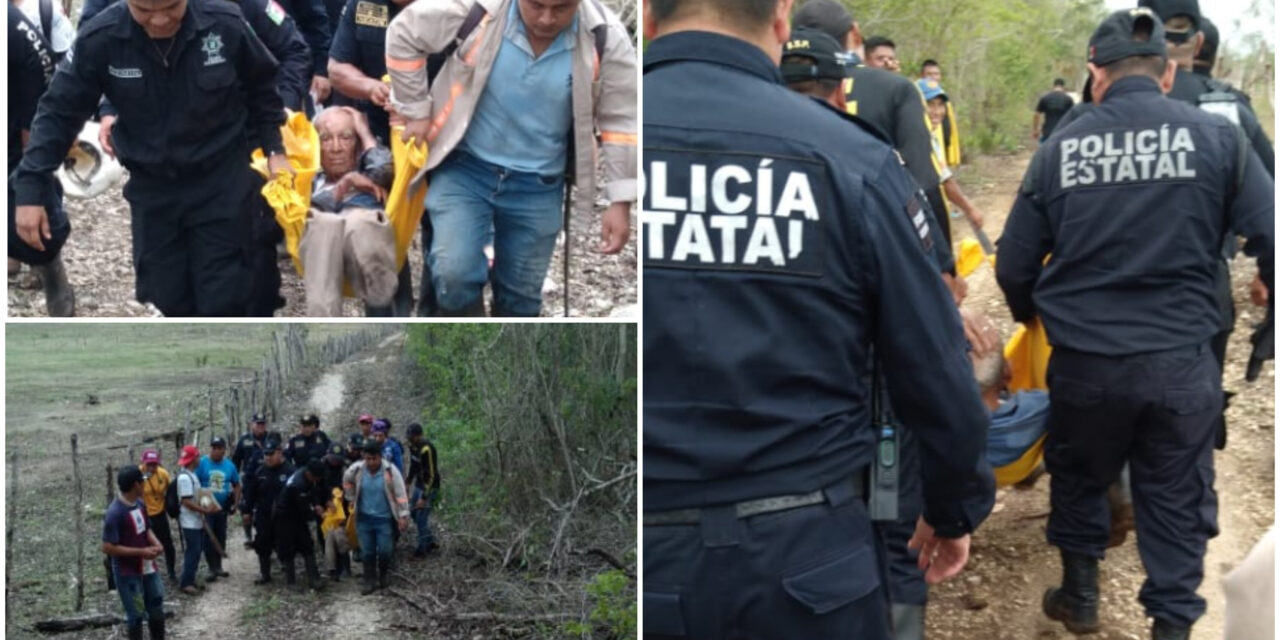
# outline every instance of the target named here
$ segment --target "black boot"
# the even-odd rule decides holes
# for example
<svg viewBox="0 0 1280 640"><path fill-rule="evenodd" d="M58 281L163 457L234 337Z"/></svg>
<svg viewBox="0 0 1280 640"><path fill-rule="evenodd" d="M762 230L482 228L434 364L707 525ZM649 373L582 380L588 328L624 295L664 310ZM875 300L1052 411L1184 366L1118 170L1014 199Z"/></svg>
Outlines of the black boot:
<svg viewBox="0 0 1280 640"><path fill-rule="evenodd" d="M139 623L126 626L128 640L143 640L143 627L140 621Z"/></svg>
<svg viewBox="0 0 1280 640"><path fill-rule="evenodd" d="M153 619L148 621L151 640L164 640L166 632L166 625L164 617L159 619Z"/></svg>
<svg viewBox="0 0 1280 640"><path fill-rule="evenodd" d="M307 576L308 588L314 591L318 591L322 590L327 586L320 576L317 563L313 555L308 553L303 555L305 569Z"/></svg>
<svg viewBox="0 0 1280 640"><path fill-rule="evenodd" d="M1098 576L1098 559L1062 550L1063 582L1061 587L1048 589L1045 593L1042 604L1044 613L1051 619L1062 622L1067 630L1077 635L1096 633L1099 629L1097 612L1099 599Z"/></svg>
<svg viewBox="0 0 1280 640"><path fill-rule="evenodd" d="M1151 631L1151 636L1152 640L1189 640L1191 626L1182 626L1160 619L1155 619Z"/></svg>
<svg viewBox="0 0 1280 640"><path fill-rule="evenodd" d="M379 557L377 561L378 581L378 585L379 589L385 589L389 587L389 572L391 561L390 557Z"/></svg>
<svg viewBox="0 0 1280 640"><path fill-rule="evenodd" d="M55 258L50 263L32 268L39 274L42 281L46 298L46 308L50 317L71 317L75 315L75 301L74 290L67 277L61 256Z"/></svg>
<svg viewBox="0 0 1280 640"><path fill-rule="evenodd" d="M260 575L252 582L256 585L261 585L271 583L271 574L270 557L268 556L259 555Z"/></svg>
<svg viewBox="0 0 1280 640"><path fill-rule="evenodd" d="M296 584L296 569L292 558L287 561L282 561L283 570L287 585L292 586Z"/></svg>
<svg viewBox="0 0 1280 640"><path fill-rule="evenodd" d="M895 603L890 606L893 624L893 640L924 640L924 633L925 607L921 605L908 605Z"/></svg>
<svg viewBox="0 0 1280 640"><path fill-rule="evenodd" d="M361 590L361 595L368 595L377 590L377 562L373 559L365 559L363 562L363 574L362 578L363 586Z"/></svg>

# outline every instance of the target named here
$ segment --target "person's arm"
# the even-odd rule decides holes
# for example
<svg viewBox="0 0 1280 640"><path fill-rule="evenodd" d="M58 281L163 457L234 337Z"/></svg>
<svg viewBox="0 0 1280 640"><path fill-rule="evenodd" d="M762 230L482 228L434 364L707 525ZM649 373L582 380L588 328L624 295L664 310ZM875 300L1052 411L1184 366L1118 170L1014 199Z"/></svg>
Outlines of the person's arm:
<svg viewBox="0 0 1280 640"><path fill-rule="evenodd" d="M603 197L611 203L604 213L599 251L608 254L618 253L627 244L630 228L630 212L637 195L637 143L638 137L636 53L628 33L615 20L608 23L607 46L599 62L600 97L595 107L596 127L599 132L601 158L606 181Z"/></svg>
<svg viewBox="0 0 1280 640"><path fill-rule="evenodd" d="M436 2L413 2L404 7L390 23L386 32L386 64L391 80L391 104L397 112L406 118L405 138L414 137L426 141L429 124L426 120L430 114L431 106L426 66L428 55L444 50L456 35L471 7L473 0L441 0ZM465 54L485 31L492 29L494 21L483 21L468 38L473 44L467 47L460 47L456 54ZM488 34L493 38L501 35Z"/></svg>
<svg viewBox="0 0 1280 640"><path fill-rule="evenodd" d="M1258 275L1268 291L1274 291L1274 181L1268 176L1256 154L1247 153L1242 156L1246 163L1241 183L1238 188L1232 188L1235 194L1230 203L1228 219L1231 230L1234 234L1245 237L1244 253L1257 261ZM1237 137L1237 144L1244 144L1243 140ZM1233 171L1232 180L1237 175Z"/></svg>
<svg viewBox="0 0 1280 640"><path fill-rule="evenodd" d="M950 201L960 208L974 225L981 228L983 221L983 216L967 198L962 191L954 176L942 183L947 196Z"/></svg>
<svg viewBox="0 0 1280 640"><path fill-rule="evenodd" d="M206 509L197 503L195 499L197 479L190 474L184 474L180 473L178 480L178 491L181 504L188 509L203 514L212 513L212 509ZM189 488L189 492L184 490L184 479L186 480L185 484Z"/></svg>
<svg viewBox="0 0 1280 640"><path fill-rule="evenodd" d="M148 547L133 547L105 542L102 543L102 551L109 556L127 558L132 558L153 559L158 555L155 550L158 545L152 535L151 539L152 545Z"/></svg>
<svg viewBox="0 0 1280 640"><path fill-rule="evenodd" d="M988 418L976 387L958 310L927 255L926 240L933 230L919 228L906 177L892 162L871 180L858 210L879 212L866 218L864 265L872 299L878 301L873 311L874 343L897 418L919 438L923 472L924 526L931 529L923 538L927 557L940 563L925 575L933 583L959 570L967 557L967 537L987 517L994 502L994 477L985 455Z"/></svg>
<svg viewBox="0 0 1280 640"><path fill-rule="evenodd" d="M1003 291L1014 320L1020 322L1026 322L1037 316L1032 294L1041 272L1044 258L1050 252L1052 245L1052 236L1045 211L1037 193L1040 167L1043 161L1043 155L1039 150L1033 157L1001 236L997 242L996 277L999 285Z"/></svg>
<svg viewBox="0 0 1280 640"><path fill-rule="evenodd" d="M295 22L276 0L242 0L243 11L246 19L266 47L277 59L279 67L276 85L284 106L295 111L303 110L313 74L313 58L309 48L299 32Z"/></svg>
<svg viewBox="0 0 1280 640"><path fill-rule="evenodd" d="M247 91L250 130L257 133L259 145L267 156L271 174L275 175L279 169L286 169L290 166L284 155L284 149L280 127L285 123L284 104L275 86L278 67L275 58L247 24L241 21L241 44L237 61L237 71L242 84Z"/></svg>
<svg viewBox="0 0 1280 640"><path fill-rule="evenodd" d="M16 110L10 114L20 130L21 139L24 149L29 142L31 125L41 96L49 85L53 69L46 45L40 37L31 37L27 34L38 34L38 30L19 9L10 5L9 14L9 80L12 97L9 104ZM49 66L41 60L50 60Z"/></svg>

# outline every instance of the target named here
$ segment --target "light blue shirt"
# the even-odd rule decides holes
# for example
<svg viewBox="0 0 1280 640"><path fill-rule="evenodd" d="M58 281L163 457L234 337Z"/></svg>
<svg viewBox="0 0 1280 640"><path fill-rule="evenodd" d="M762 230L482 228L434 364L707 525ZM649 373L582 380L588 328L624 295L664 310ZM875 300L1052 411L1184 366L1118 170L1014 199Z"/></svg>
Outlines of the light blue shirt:
<svg viewBox="0 0 1280 640"><path fill-rule="evenodd" d="M463 149L484 161L516 171L549 176L561 175L564 171L567 154L567 142L572 122L572 58L575 47L578 19L562 31L544 52L535 59L516 0L512 0L505 32L492 70L461 144Z"/></svg>
<svg viewBox="0 0 1280 640"><path fill-rule="evenodd" d="M391 518L391 511L385 491L384 482L384 476L385 470L380 467L377 473L370 474L367 468L360 470L363 475L360 490L358 512L361 517L386 520Z"/></svg>
<svg viewBox="0 0 1280 640"><path fill-rule="evenodd" d="M234 485L240 484L239 474L234 464L229 458L225 457L218 463L214 463L210 456L206 455L201 458L195 473L200 482L202 487L209 488L221 507L227 509Z"/></svg>
<svg viewBox="0 0 1280 640"><path fill-rule="evenodd" d="M988 435L988 462L994 467L1004 466L1017 460L1046 432L1050 409L1049 396L1048 392L1039 390L1024 390L1016 393L1004 400L991 414L991 423Z"/></svg>

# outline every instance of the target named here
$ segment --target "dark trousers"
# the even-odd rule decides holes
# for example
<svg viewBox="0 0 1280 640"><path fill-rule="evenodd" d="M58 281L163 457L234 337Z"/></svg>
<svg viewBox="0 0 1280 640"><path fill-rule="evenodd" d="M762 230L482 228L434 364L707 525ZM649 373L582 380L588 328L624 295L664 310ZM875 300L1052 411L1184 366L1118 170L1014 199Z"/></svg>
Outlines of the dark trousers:
<svg viewBox="0 0 1280 640"><path fill-rule="evenodd" d="M228 551L226 543L227 535L227 513L224 511L204 516L218 544L224 551ZM207 531L204 535L202 544L206 562L211 574L217 575L221 570L223 558L214 547Z"/></svg>
<svg viewBox="0 0 1280 640"><path fill-rule="evenodd" d="M148 525L164 549L164 555L167 568L167 574L171 580L176 579L175 566L176 558L170 523L167 515L163 512L158 515L148 515Z"/></svg>
<svg viewBox="0 0 1280 640"><path fill-rule="evenodd" d="M8 256L29 265L41 265L48 264L56 258L71 232L71 226L63 204L63 192L61 184L54 176L48 176L46 189L48 196L43 204L45 208L51 235L51 239L43 239L44 250L37 250L24 242L16 233L16 204L15 193L11 185L8 191ZM12 176L8 184L13 185Z"/></svg>
<svg viewBox="0 0 1280 640"><path fill-rule="evenodd" d="M183 564L180 582L180 587L195 586L204 533L202 529L193 529L181 528L185 546Z"/></svg>
<svg viewBox="0 0 1280 640"><path fill-rule="evenodd" d="M1130 467L1138 550L1148 576L1138 596L1148 615L1180 625L1190 625L1204 613L1205 601L1195 593L1203 578L1203 559L1208 539L1217 535L1217 504L1212 453L1215 421L1221 411L1221 374L1207 344L1160 353L1109 357L1055 349L1047 371L1052 406L1044 459L1051 478L1051 512L1047 532L1048 542L1066 551L1102 559L1111 527L1106 493L1127 461Z"/></svg>
<svg viewBox="0 0 1280 640"><path fill-rule="evenodd" d="M284 239L284 234L274 216L274 210L259 196L257 200L258 204L253 214L252 233L248 256L250 275L247 315L254 317L272 317L275 311L285 306L285 300L280 294L282 280L276 245ZM264 183L263 178L255 173L252 175L255 192L259 192Z"/></svg>
<svg viewBox="0 0 1280 640"><path fill-rule="evenodd" d="M244 316L247 308L250 274L248 258L253 216L259 204L259 198L253 187L255 180L243 154L229 154L228 159L194 176L179 179L133 170L124 188L124 197L130 204L137 300L151 303L167 316Z"/></svg>
<svg viewBox="0 0 1280 640"><path fill-rule="evenodd" d="M254 549L259 558L260 566L265 576L269 570L270 557L275 549L275 531L269 512L254 512L253 517L254 536L253 537Z"/></svg>
<svg viewBox="0 0 1280 640"><path fill-rule="evenodd" d="M675 638L776 640L802 638L886 640L890 637L887 600L878 542L863 504L847 482L828 488L826 503L738 519L732 505L702 509L700 525L644 526L644 619L646 639Z"/></svg>
<svg viewBox="0 0 1280 640"><path fill-rule="evenodd" d="M898 427L899 490L898 495L898 519L893 522L876 522L875 527L881 538L885 551L890 600L893 604L914 605L927 605L928 587L924 580L924 574L917 565L919 553L906 547L914 533L918 519L923 513L922 481L918 443L911 431Z"/></svg>

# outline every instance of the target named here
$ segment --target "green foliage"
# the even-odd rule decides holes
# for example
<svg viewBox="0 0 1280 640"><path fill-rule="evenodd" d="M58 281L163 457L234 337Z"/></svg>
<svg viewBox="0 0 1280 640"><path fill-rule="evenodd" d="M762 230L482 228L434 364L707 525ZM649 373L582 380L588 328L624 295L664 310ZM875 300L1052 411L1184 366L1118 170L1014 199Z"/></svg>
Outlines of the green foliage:
<svg viewBox="0 0 1280 640"><path fill-rule="evenodd" d="M629 578L619 570L612 570L597 575L593 582L586 588L593 601L593 607L586 622L569 622L564 625L565 634L581 637L603 637L621 639L628 639L637 637L637 606L634 586Z"/></svg>
<svg viewBox="0 0 1280 640"><path fill-rule="evenodd" d="M1080 91L1085 77L1087 40L1106 12L1102 0L872 0L844 0L859 23L864 36L883 35L895 40L903 74L912 79L919 78L920 63L927 59L938 60L943 71L942 84L954 102L965 153L1011 150L1027 141L1036 102L1050 88L1055 77L1066 78L1069 90Z"/></svg>

